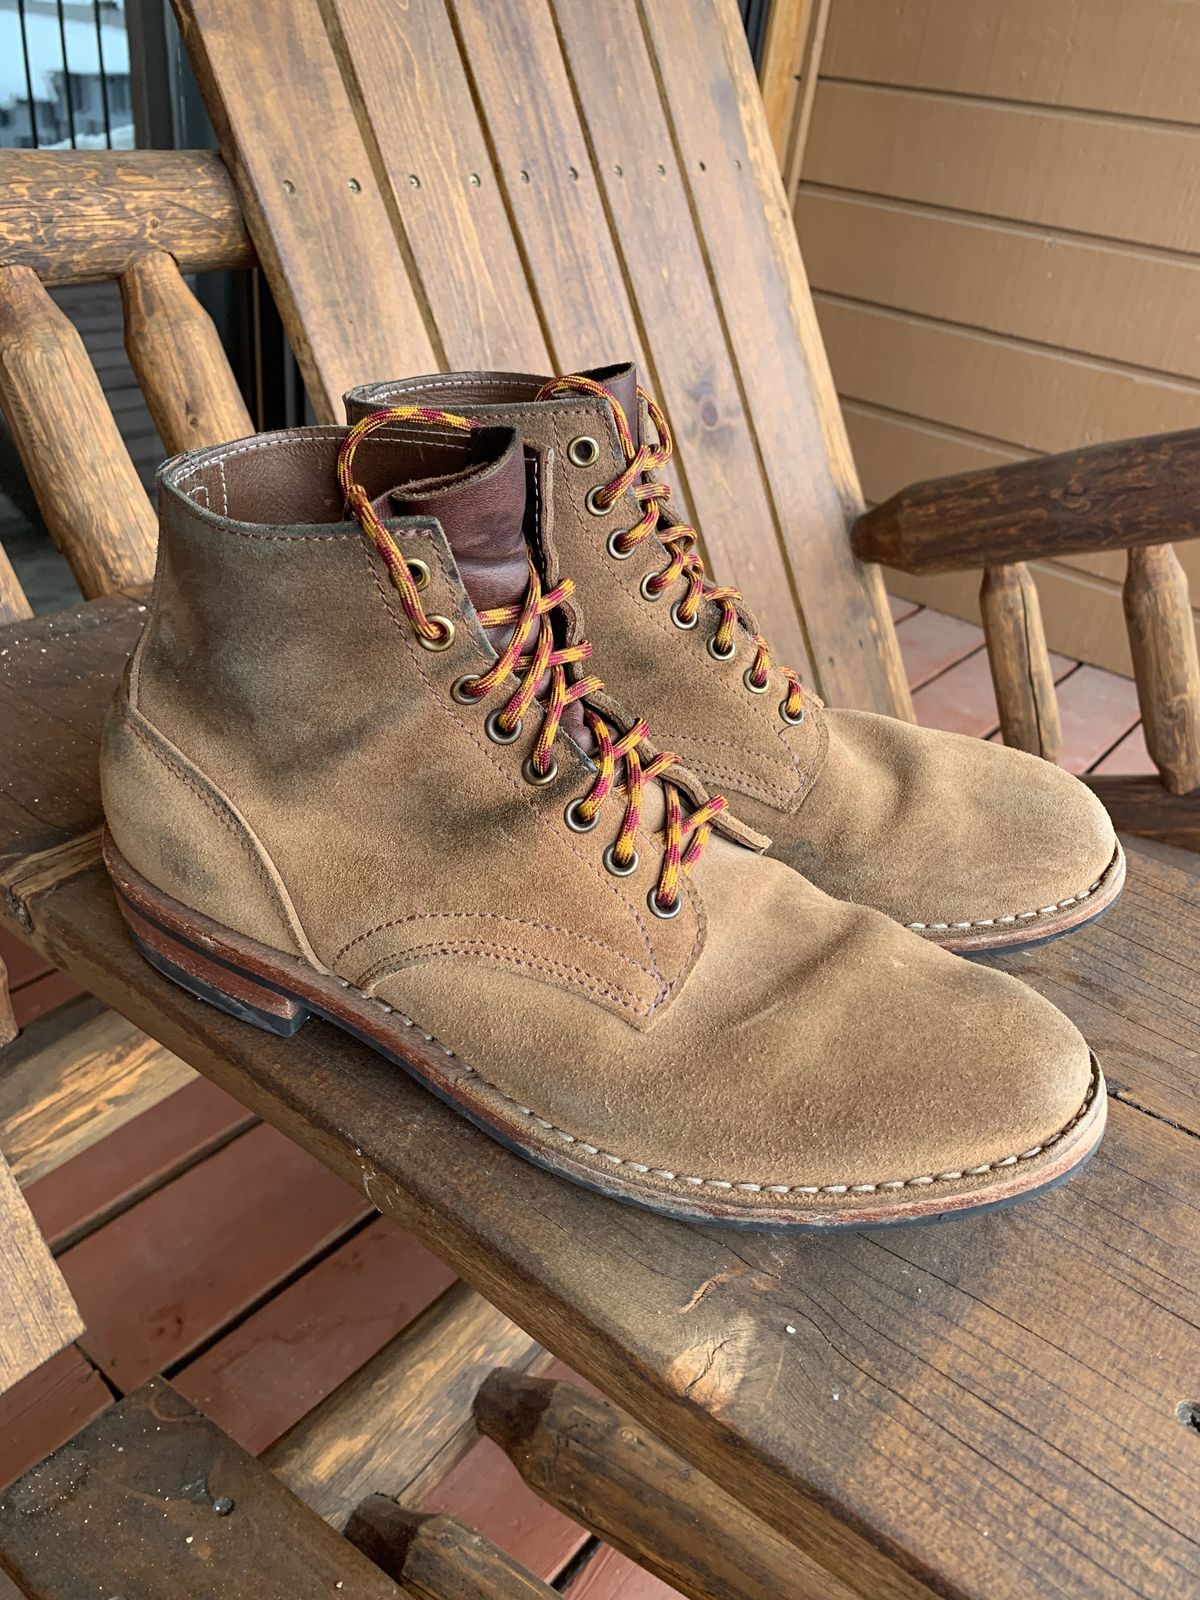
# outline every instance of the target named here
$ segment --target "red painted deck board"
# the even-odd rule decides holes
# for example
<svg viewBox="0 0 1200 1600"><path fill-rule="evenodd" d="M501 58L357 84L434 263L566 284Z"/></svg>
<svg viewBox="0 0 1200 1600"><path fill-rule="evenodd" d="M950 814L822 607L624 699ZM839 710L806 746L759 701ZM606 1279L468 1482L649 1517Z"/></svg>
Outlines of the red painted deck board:
<svg viewBox="0 0 1200 1600"><path fill-rule="evenodd" d="M254 1120L244 1107L214 1084L201 1078L180 1090L34 1184L25 1192L32 1211L52 1247L96 1217L108 1214L126 1197L160 1184L193 1155L229 1135L235 1128L251 1126Z"/></svg>
<svg viewBox="0 0 1200 1600"><path fill-rule="evenodd" d="M927 608L901 622L896 630L902 656L910 687L916 689L984 645L984 634L978 626Z"/></svg>
<svg viewBox="0 0 1200 1600"><path fill-rule="evenodd" d="M1139 721L1139 711L1135 685L1131 680L1085 664L1068 677L1058 690L1059 707L1063 738L1060 765L1077 774L1086 772L1126 736Z"/></svg>
<svg viewBox="0 0 1200 1600"><path fill-rule="evenodd" d="M6 929L0 928L0 959L7 969L10 988L15 988L53 970L50 964L35 950Z"/></svg>
<svg viewBox="0 0 1200 1600"><path fill-rule="evenodd" d="M445 1512L460 1518L547 1582L552 1581L589 1538L586 1531L541 1500L524 1482L501 1450L489 1439L480 1439L422 1503L420 1510Z"/></svg>
<svg viewBox="0 0 1200 1600"><path fill-rule="evenodd" d="M1091 770L1098 774L1111 775L1131 775L1156 773L1157 769L1146 746L1143 724L1139 724Z"/></svg>
<svg viewBox="0 0 1200 1600"><path fill-rule="evenodd" d="M11 990L13 1009L18 1027L24 1027L39 1017L78 995L82 992L77 982L66 974L53 969Z"/></svg>
<svg viewBox="0 0 1200 1600"><path fill-rule="evenodd" d="M160 1189L65 1252L59 1261L87 1326L80 1343L99 1368L125 1394L152 1375L181 1361L371 1211L364 1199L275 1129L261 1125Z"/></svg>
<svg viewBox="0 0 1200 1600"><path fill-rule="evenodd" d="M453 1272L390 1219L380 1218L305 1273L174 1377L173 1384L249 1452L259 1454L375 1354L456 1279Z"/></svg>
<svg viewBox="0 0 1200 1600"><path fill-rule="evenodd" d="M113 1401L108 1387L76 1346L70 1345L0 1397L0 1487L7 1485L76 1433Z"/></svg>
<svg viewBox="0 0 1200 1600"><path fill-rule="evenodd" d="M639 1567L625 1556L611 1547L602 1546L564 1591L569 1600L677 1600L679 1591Z"/></svg>

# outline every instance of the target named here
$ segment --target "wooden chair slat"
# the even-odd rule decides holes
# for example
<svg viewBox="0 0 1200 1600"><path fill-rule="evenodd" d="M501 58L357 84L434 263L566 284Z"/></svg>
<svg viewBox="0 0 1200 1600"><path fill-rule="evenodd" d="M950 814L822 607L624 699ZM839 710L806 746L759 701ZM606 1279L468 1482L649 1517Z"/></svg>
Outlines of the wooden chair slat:
<svg viewBox="0 0 1200 1600"><path fill-rule="evenodd" d="M1024 562L985 569L980 592L980 607L1003 738L1007 745L1056 761L1061 750L1062 738L1056 691L1046 643L1036 586Z"/></svg>
<svg viewBox="0 0 1200 1600"><path fill-rule="evenodd" d="M322 422L344 421L342 395L349 386L396 374L431 371L437 364L435 349L402 249L375 179L372 157L332 51L317 0L259 0L249 26L245 15L218 0L179 0L178 11L193 65L240 193L247 224L272 288L315 411Z"/></svg>
<svg viewBox="0 0 1200 1600"><path fill-rule="evenodd" d="M214 151L66 151L0 149L0 263L27 266L48 286L117 277L149 248L170 251L184 272L245 268L256 261L234 187L219 155Z"/></svg>
<svg viewBox="0 0 1200 1600"><path fill-rule="evenodd" d="M27 598L14 570L2 546L0 546L0 625L10 622L27 619L33 614Z"/></svg>
<svg viewBox="0 0 1200 1600"><path fill-rule="evenodd" d="M785 540L819 692L838 703L912 716L911 701L878 569L860 566L845 539L846 519L862 505L856 474L771 144L737 6L730 0L694 5L645 0L642 9L693 204L707 247L710 269Z"/></svg>
<svg viewBox="0 0 1200 1600"><path fill-rule="evenodd" d="M370 1361L265 1452L262 1459L303 1502L339 1528L362 1498L377 1490L418 1503L455 1464L476 1439L471 1405L480 1382L498 1362L524 1369L550 1361L535 1340L463 1284L455 1284ZM371 1179L363 1174L362 1185L371 1199Z"/></svg>
<svg viewBox="0 0 1200 1600"><path fill-rule="evenodd" d="M109 1008L87 996L73 1000L28 1025L4 1056L0 1080L0 1148L23 1188L87 1149L195 1078L193 1070Z"/></svg>
<svg viewBox="0 0 1200 1600"><path fill-rule="evenodd" d="M348 1539L417 1600L555 1600L559 1592L537 1578L491 1542L455 1518L438 1514L425 1515L407 1510L388 1497L375 1494L359 1505L345 1531Z"/></svg>
<svg viewBox="0 0 1200 1600"><path fill-rule="evenodd" d="M572 84L584 114L598 179L640 317L651 369L646 378L674 420L681 466L715 581L743 583L776 657L812 679L813 672L774 515L706 265L667 118L641 27L636 0L612 0L598 8L569 2L554 7Z"/></svg>
<svg viewBox="0 0 1200 1600"><path fill-rule="evenodd" d="M213 323L183 279L173 256L156 250L138 258L120 277L125 321L125 342L128 355L165 448L169 454L247 436L255 430Z"/></svg>
<svg viewBox="0 0 1200 1600"><path fill-rule="evenodd" d="M10 995L7 967L0 956L0 1046L6 1045L17 1037L18 1029ZM0 1143L0 1149L4 1149L1 1141Z"/></svg>
<svg viewBox="0 0 1200 1600"><path fill-rule="evenodd" d="M345 1594L359 1600L402 1600L397 1585L297 1500L264 1468L160 1378L103 1412L83 1431L4 1492L0 1502L0 1563L31 1600L96 1600L96 1596L153 1596L155 1600L194 1600L201 1595L221 1595L223 1600L293 1600L300 1596Z"/></svg>
<svg viewBox="0 0 1200 1600"><path fill-rule="evenodd" d="M561 372L631 358L646 368L642 333L622 272L587 143L548 8L537 0L520 0L501 9L482 0L453 0L452 11L521 245L531 288L542 311L554 367Z"/></svg>
<svg viewBox="0 0 1200 1600"><path fill-rule="evenodd" d="M1200 787L1200 666L1187 577L1171 544L1130 548L1123 600L1147 746L1168 791L1179 796Z"/></svg>
<svg viewBox="0 0 1200 1600"><path fill-rule="evenodd" d="M517 173L496 171L445 5L423 0L406 8L401 29L389 0L332 0L346 73L354 75L389 185L388 201L396 210L434 330L439 363L451 368L477 367L536 372L552 370L552 361L506 209L506 192L517 179Z"/></svg>
<svg viewBox="0 0 1200 1600"><path fill-rule="evenodd" d="M0 1156L0 1287L0 1395L7 1391L83 1333L84 1324L65 1281L48 1248L5 1160Z"/></svg>
<svg viewBox="0 0 1200 1600"><path fill-rule="evenodd" d="M150 580L157 535L156 519L79 335L28 266L0 266L0 402L49 531L67 559L86 598Z"/></svg>
<svg viewBox="0 0 1200 1600"><path fill-rule="evenodd" d="M535 1493L693 1600L852 1600L852 1592L805 1558L790 1543L702 1475L621 1409L566 1382L501 1369L490 1374L477 1395L475 1411L480 1430L500 1446Z"/></svg>

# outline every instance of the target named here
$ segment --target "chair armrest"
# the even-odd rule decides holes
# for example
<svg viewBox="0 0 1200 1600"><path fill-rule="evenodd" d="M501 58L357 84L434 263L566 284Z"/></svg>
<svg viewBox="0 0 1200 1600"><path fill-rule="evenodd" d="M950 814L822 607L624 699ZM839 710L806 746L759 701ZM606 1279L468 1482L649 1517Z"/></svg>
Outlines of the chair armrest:
<svg viewBox="0 0 1200 1600"><path fill-rule="evenodd" d="M1110 443L915 484L857 518L850 535L857 556L914 574L996 566L1045 556L1087 553L1180 541L1200 536L1200 429Z"/></svg>

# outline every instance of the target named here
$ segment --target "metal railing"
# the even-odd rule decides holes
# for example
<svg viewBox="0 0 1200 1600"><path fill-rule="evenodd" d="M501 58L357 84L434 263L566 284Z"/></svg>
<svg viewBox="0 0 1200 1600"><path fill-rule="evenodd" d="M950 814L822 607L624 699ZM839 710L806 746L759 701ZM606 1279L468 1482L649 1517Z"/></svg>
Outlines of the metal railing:
<svg viewBox="0 0 1200 1600"><path fill-rule="evenodd" d="M135 142L124 0L0 0L0 146L31 148L131 148Z"/></svg>

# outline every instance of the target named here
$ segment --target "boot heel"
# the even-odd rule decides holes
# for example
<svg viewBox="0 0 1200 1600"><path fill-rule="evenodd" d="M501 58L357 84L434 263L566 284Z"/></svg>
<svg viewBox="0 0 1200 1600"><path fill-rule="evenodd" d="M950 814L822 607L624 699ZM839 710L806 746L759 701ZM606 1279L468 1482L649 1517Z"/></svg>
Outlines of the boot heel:
<svg viewBox="0 0 1200 1600"><path fill-rule="evenodd" d="M122 895L118 901L135 944L149 963L183 989L229 1015L281 1037L291 1037L311 1014L301 1001L263 982L249 973L216 960L140 914Z"/></svg>

